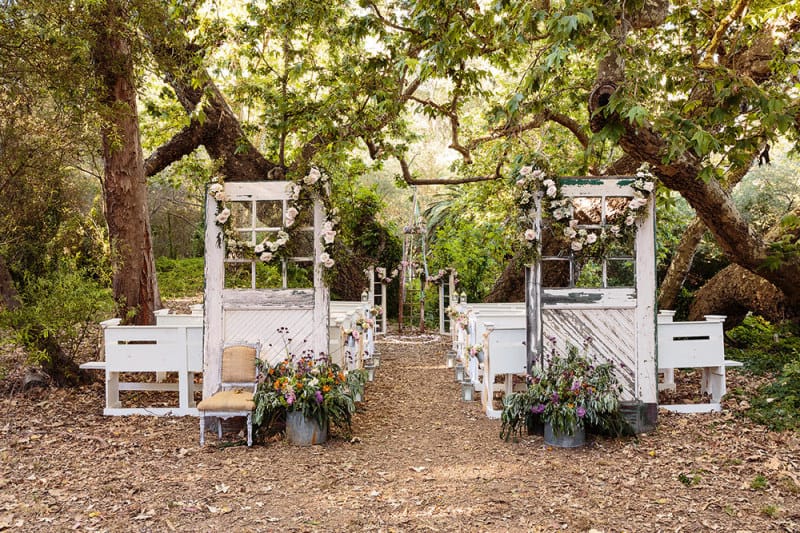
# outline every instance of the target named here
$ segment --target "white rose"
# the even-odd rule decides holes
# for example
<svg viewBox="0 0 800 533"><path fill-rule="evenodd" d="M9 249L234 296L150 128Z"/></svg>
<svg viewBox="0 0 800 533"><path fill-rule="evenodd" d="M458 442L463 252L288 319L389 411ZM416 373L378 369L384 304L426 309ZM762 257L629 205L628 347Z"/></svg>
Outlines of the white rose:
<svg viewBox="0 0 800 533"><path fill-rule="evenodd" d="M536 240L536 232L532 229L527 229L524 233L524 238L528 241L532 241Z"/></svg>
<svg viewBox="0 0 800 533"><path fill-rule="evenodd" d="M573 229L577 228L578 224L578 220L574 219L571 219L569 223L569 227Z"/></svg>
<svg viewBox="0 0 800 533"><path fill-rule="evenodd" d="M544 178L545 174L543 170L539 169L536 169L536 170L532 172L532 176L536 179L540 179Z"/></svg>
<svg viewBox="0 0 800 533"><path fill-rule="evenodd" d="M330 220L326 220L323 225L323 231L329 231L333 230L333 224Z"/></svg>
<svg viewBox="0 0 800 533"><path fill-rule="evenodd" d="M643 184L643 189L649 192L653 192L655 185L655 183L651 181L645 181L644 186Z"/></svg>
<svg viewBox="0 0 800 533"><path fill-rule="evenodd" d="M267 245L271 252L276 252L280 246L279 246L277 242L268 242Z"/></svg>
<svg viewBox="0 0 800 533"><path fill-rule="evenodd" d="M621 229L618 225L614 225L610 227L611 234L612 232L614 235L618 235L620 233Z"/></svg>
<svg viewBox="0 0 800 533"><path fill-rule="evenodd" d="M555 185L552 185L548 187L546 192L547 196L551 198L555 197L558 191Z"/></svg>
<svg viewBox="0 0 800 533"><path fill-rule="evenodd" d="M323 233L324 242L327 244L332 244L334 241L337 232L332 230L330 230Z"/></svg>
<svg viewBox="0 0 800 533"><path fill-rule="evenodd" d="M319 262L323 263L327 262L330 258L330 255L326 252L324 252L320 254L319 258Z"/></svg>
<svg viewBox="0 0 800 533"><path fill-rule="evenodd" d="M329 258L329 259L323 262L323 264L326 268L330 268L334 266L335 262L332 258Z"/></svg>
<svg viewBox="0 0 800 533"><path fill-rule="evenodd" d="M546 187L548 187L555 186L555 182L551 179L547 179L543 181L543 185Z"/></svg>
<svg viewBox="0 0 800 533"><path fill-rule="evenodd" d="M227 221L230 216L231 212L228 208L224 208L216 217L216 221L221 224L223 224Z"/></svg>
<svg viewBox="0 0 800 533"><path fill-rule="evenodd" d="M597 240L597 235L594 233L589 233L586 238L587 245L588 244L592 244L596 242Z"/></svg>
<svg viewBox="0 0 800 533"><path fill-rule="evenodd" d="M579 251L581 250L583 246L581 242L579 241L573 241L571 244L571 249L574 251Z"/></svg>
<svg viewBox="0 0 800 533"><path fill-rule="evenodd" d="M298 199L301 192L301 187L298 185L293 185L292 188L292 199L296 201Z"/></svg>
<svg viewBox="0 0 800 533"><path fill-rule="evenodd" d="M320 177L320 173L318 169L312 168L309 172L308 176L304 177L304 182L308 185L312 185L318 181Z"/></svg>
<svg viewBox="0 0 800 533"><path fill-rule="evenodd" d="M278 230L277 236L278 238L283 240L286 241L289 239L289 234L282 230L280 230L279 232Z"/></svg>
<svg viewBox="0 0 800 533"><path fill-rule="evenodd" d="M287 239L281 238L276 241L277 246L283 246L287 243Z"/></svg>
<svg viewBox="0 0 800 533"><path fill-rule="evenodd" d="M221 202L226 201L227 197L224 191L219 191L213 195L216 201Z"/></svg>
<svg viewBox="0 0 800 533"><path fill-rule="evenodd" d="M524 166L520 169L519 174L523 176L527 176L531 174L532 170L532 166Z"/></svg>
<svg viewBox="0 0 800 533"><path fill-rule="evenodd" d="M273 255L272 253L268 252L263 252L259 257L261 261L266 262L270 261L272 259Z"/></svg>
<svg viewBox="0 0 800 533"><path fill-rule="evenodd" d="M569 227L568 227L564 229L564 234L567 238L571 239L575 237L576 237L577 233L576 232L573 228Z"/></svg>
<svg viewBox="0 0 800 533"><path fill-rule="evenodd" d="M519 187L521 187L525 185L525 180L523 179L519 179L516 181L516 185Z"/></svg>
<svg viewBox="0 0 800 533"><path fill-rule="evenodd" d="M256 254L260 254L264 252L264 247L263 242L262 244L256 245L254 249L254 253Z"/></svg>
<svg viewBox="0 0 800 533"><path fill-rule="evenodd" d="M625 220L625 225L630 226L634 224L635 222L635 218L633 215L629 215Z"/></svg>
<svg viewBox="0 0 800 533"><path fill-rule="evenodd" d="M222 191L223 191L223 185L218 183L213 183L209 188L209 194L213 196Z"/></svg>

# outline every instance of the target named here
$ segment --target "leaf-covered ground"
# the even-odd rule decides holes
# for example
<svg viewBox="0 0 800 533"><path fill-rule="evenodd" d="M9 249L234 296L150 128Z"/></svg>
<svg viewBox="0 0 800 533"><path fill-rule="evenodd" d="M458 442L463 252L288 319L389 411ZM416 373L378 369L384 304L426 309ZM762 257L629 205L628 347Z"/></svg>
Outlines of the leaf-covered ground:
<svg viewBox="0 0 800 533"><path fill-rule="evenodd" d="M549 448L537 435L506 443L499 438L500 422L482 417L478 402L463 402L452 371L444 366L445 343L438 337L390 337L379 343L383 361L355 418L352 441L334 434L326 445L297 448L278 438L250 449L244 446L220 447L210 433L205 449L198 446L198 423L196 418L104 417L102 383L76 390L36 389L0 398L0 530L55 531L460 531L800 531L800 436L768 431L729 414L678 416L661 411L657 431L631 439L592 438L585 448L570 450Z"/></svg>

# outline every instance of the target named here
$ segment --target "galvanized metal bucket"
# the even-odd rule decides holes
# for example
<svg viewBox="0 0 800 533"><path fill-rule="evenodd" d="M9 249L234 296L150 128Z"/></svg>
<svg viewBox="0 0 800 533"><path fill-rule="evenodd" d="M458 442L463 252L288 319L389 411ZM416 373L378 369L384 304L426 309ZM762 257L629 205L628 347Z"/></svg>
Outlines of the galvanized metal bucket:
<svg viewBox="0 0 800 533"><path fill-rule="evenodd" d="M328 427L320 427L316 420L307 418L299 411L291 411L287 412L286 423L286 435L289 442L298 446L306 446L319 444L323 444L327 439Z"/></svg>

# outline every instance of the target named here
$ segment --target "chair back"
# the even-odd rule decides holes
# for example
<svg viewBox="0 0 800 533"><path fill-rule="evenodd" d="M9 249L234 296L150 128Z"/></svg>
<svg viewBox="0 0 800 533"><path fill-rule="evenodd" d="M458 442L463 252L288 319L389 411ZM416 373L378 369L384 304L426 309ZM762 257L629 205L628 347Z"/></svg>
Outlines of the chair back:
<svg viewBox="0 0 800 533"><path fill-rule="evenodd" d="M258 356L259 344L236 344L224 348L222 356L221 375L221 380L222 384L251 384L255 381L256 375L256 360Z"/></svg>

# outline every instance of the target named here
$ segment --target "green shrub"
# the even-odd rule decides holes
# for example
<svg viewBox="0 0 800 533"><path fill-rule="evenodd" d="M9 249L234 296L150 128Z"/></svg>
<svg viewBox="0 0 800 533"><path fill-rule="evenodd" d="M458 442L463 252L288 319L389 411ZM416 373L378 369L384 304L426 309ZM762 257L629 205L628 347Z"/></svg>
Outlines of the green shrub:
<svg viewBox="0 0 800 533"><path fill-rule="evenodd" d="M781 373L774 382L763 386L758 390L758 394L751 402L751 408L746 412L749 418L776 431L789 430L800 430L800 357L798 359L785 365Z"/></svg>
<svg viewBox="0 0 800 533"><path fill-rule="evenodd" d="M194 296L203 292L204 286L204 261L203 257L197 258L169 259L165 257L161 257L156 260L157 277L160 293L163 298L174 298L188 296Z"/></svg>
<svg viewBox="0 0 800 533"><path fill-rule="evenodd" d="M65 265L47 276L27 279L20 295L22 303L21 308L0 313L0 326L9 329L13 341L25 348L31 362L39 365L58 382L63 383L74 379L74 358L80 353L95 345L97 341L92 335L92 326L113 313L113 300L109 289L102 287L83 271L71 269Z"/></svg>
<svg viewBox="0 0 800 533"><path fill-rule="evenodd" d="M747 369L757 374L774 373L780 372L787 363L800 359L800 339L796 325L788 323L774 325L761 317L750 316L745 318L742 324L732 329L726 334L727 340L727 359L738 360L744 362Z"/></svg>

